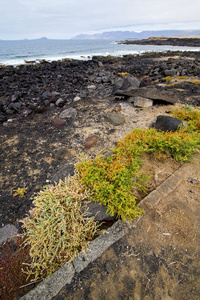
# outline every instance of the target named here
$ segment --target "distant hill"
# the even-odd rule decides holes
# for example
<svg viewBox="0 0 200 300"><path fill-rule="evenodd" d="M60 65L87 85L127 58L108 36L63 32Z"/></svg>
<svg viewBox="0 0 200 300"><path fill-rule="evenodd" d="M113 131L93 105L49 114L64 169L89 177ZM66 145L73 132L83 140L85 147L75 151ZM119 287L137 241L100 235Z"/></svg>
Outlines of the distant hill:
<svg viewBox="0 0 200 300"><path fill-rule="evenodd" d="M113 31L105 32L97 34L82 34L78 35L71 39L106 39L119 40L117 41L123 40L144 39L151 37L164 37L185 36L193 36L198 35L200 34L200 30L187 30L189 31L183 30L165 30L161 31L144 31L140 32L128 31Z"/></svg>
<svg viewBox="0 0 200 300"><path fill-rule="evenodd" d="M39 38L39 40L48 40L48 38L46 37L43 37Z"/></svg>
<svg viewBox="0 0 200 300"><path fill-rule="evenodd" d="M42 38L32 39L25 38L22 40L14 40L14 39L11 41L38 41L42 40L40 41L47 40L49 39L45 37L40 37ZM8 41L10 40L6 40L0 39L0 41Z"/></svg>

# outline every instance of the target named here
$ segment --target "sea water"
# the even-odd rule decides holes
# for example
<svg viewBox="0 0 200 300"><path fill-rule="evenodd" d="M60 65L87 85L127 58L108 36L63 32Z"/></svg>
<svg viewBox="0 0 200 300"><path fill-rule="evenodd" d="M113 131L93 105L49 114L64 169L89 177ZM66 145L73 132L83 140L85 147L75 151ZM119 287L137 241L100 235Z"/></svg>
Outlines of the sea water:
<svg viewBox="0 0 200 300"><path fill-rule="evenodd" d="M38 40L28 40L8 41L0 40L0 64L9 65L14 65L14 66L25 63L25 60L30 61L38 59L44 59L48 61L59 60L66 58L79 59L89 59L93 56L99 55L102 56L106 56L110 55L115 56L122 56L128 54L138 54L151 51L178 51L200 51L200 48L192 47L165 46L143 45L124 45L112 40L58 40L40 39Z"/></svg>

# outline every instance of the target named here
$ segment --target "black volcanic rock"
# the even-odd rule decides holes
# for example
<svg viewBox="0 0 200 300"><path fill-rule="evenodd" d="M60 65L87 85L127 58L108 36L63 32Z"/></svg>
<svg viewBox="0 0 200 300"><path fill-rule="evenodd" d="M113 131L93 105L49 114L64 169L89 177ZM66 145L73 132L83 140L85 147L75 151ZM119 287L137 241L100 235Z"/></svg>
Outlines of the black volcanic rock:
<svg viewBox="0 0 200 300"><path fill-rule="evenodd" d="M183 122L175 118L168 116L161 115L159 116L158 116L155 124L155 128L158 130L165 131L163 132L170 131L175 132L179 127L179 126L183 124Z"/></svg>
<svg viewBox="0 0 200 300"><path fill-rule="evenodd" d="M1 114L0 115L0 123L2 123L6 121L7 121L7 117L5 115Z"/></svg>

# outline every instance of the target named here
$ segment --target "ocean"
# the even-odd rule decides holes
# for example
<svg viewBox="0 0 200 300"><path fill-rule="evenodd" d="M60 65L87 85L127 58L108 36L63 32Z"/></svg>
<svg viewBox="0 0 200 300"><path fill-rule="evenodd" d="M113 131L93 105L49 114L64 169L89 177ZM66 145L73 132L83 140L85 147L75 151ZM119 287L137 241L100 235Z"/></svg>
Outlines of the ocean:
<svg viewBox="0 0 200 300"><path fill-rule="evenodd" d="M81 59L89 59L93 56L98 55L105 56L109 55L116 56L122 56L126 54L139 54L144 52L159 51L174 51L178 50L183 51L200 51L200 48L192 47L164 46L142 45L123 45L111 40L58 40L40 39L38 40L28 40L10 41L6 41L0 40L0 64L7 65L11 65L15 66L17 65L24 64L25 60L30 61L38 59L44 59L48 61L59 60L64 58Z"/></svg>

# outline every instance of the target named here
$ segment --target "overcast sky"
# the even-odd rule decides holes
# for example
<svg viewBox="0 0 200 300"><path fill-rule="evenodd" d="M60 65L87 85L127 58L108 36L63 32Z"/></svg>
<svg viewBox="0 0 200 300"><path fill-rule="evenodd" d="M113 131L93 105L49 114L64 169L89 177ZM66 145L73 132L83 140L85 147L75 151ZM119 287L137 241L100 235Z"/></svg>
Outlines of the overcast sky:
<svg viewBox="0 0 200 300"><path fill-rule="evenodd" d="M136 31L147 30L180 29L200 29L200 0L106 0L15 0L1 0L0 11L0 39L21 39L28 38L32 39L37 38L44 37L56 39L66 39L82 33L92 33L113 30L132 30Z"/></svg>

